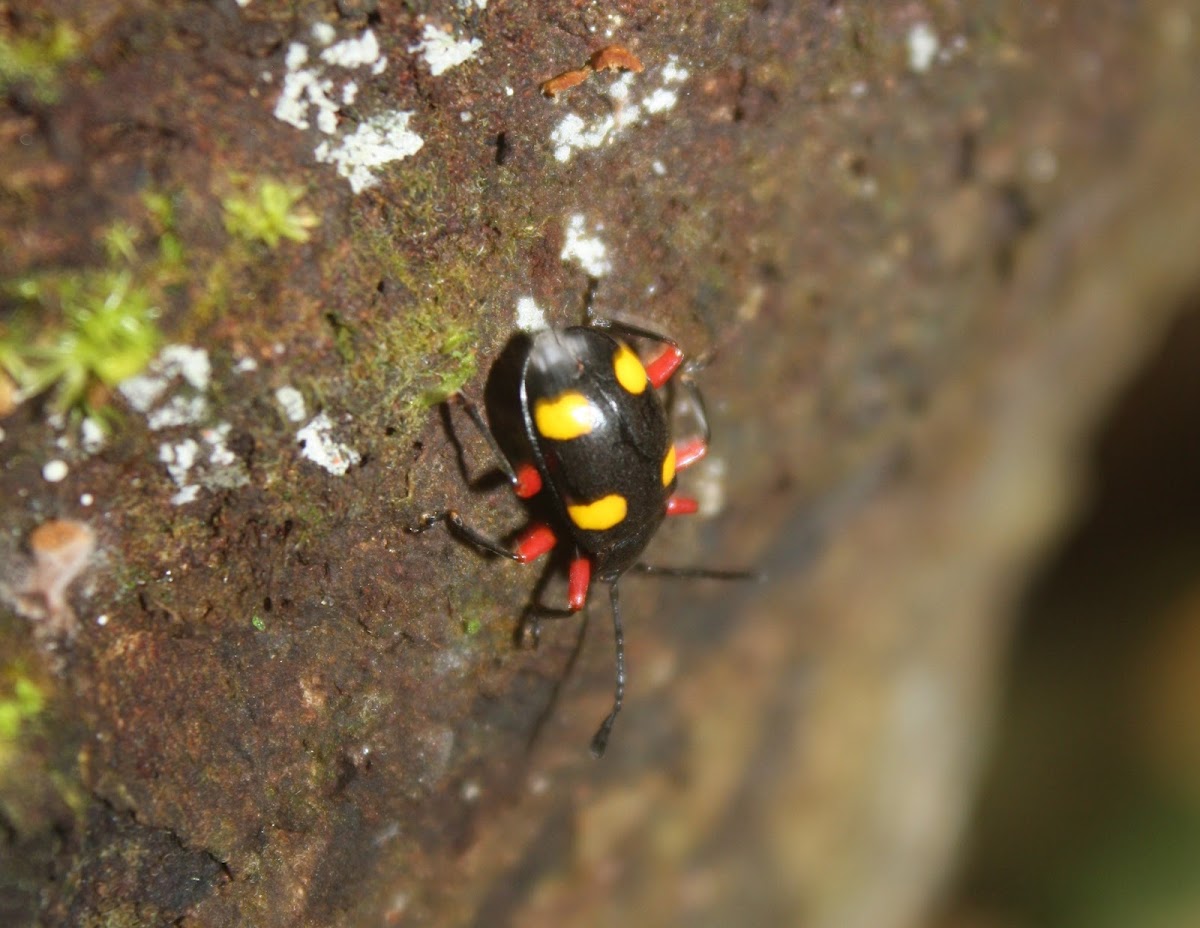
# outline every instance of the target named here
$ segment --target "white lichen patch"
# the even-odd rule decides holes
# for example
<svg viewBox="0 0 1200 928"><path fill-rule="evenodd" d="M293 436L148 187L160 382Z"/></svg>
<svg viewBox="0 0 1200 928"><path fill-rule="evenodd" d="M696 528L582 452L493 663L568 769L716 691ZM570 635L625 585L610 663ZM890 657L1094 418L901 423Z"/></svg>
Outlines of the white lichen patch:
<svg viewBox="0 0 1200 928"><path fill-rule="evenodd" d="M357 452L346 445L335 440L332 435L332 423L326 412L322 412L296 433L296 438L301 444L301 455L332 474L339 476L343 475L353 466L360 462L361 457Z"/></svg>
<svg viewBox="0 0 1200 928"><path fill-rule="evenodd" d="M555 158L561 162L568 162L576 150L597 148L609 139L615 127L615 122L611 114L601 117L590 125L581 117L573 113L566 115L552 131L551 140L555 147Z"/></svg>
<svg viewBox="0 0 1200 928"><path fill-rule="evenodd" d="M327 64L347 69L353 69L369 65L374 65L383 58L379 44L373 30L367 28L360 37L346 39L327 48L320 55L321 60Z"/></svg>
<svg viewBox="0 0 1200 928"><path fill-rule="evenodd" d="M283 386L275 390L275 397L287 419L294 423L302 422L307 416L306 405L302 394L296 388L289 386Z"/></svg>
<svg viewBox="0 0 1200 928"><path fill-rule="evenodd" d="M674 108L678 102L678 93L666 88L658 88L645 98L642 104L647 112L653 114L662 113Z"/></svg>
<svg viewBox="0 0 1200 928"><path fill-rule="evenodd" d="M426 24L420 41L408 49L420 53L433 76L439 76L447 71L472 59L483 45L479 39L456 39L453 34L434 24Z"/></svg>
<svg viewBox="0 0 1200 928"><path fill-rule="evenodd" d="M227 445L232 426L226 421L200 431L200 441L190 437L177 442L163 442L159 448L159 461L165 465L172 482L180 489L170 498L173 505L183 505L198 499L201 489L234 489L247 484L249 480L244 464Z"/></svg>
<svg viewBox="0 0 1200 928"><path fill-rule="evenodd" d="M201 395L191 396L173 395L164 404L150 411L146 416L147 426L153 431L157 431L185 426L197 423L206 417L208 410L207 398Z"/></svg>
<svg viewBox="0 0 1200 928"><path fill-rule="evenodd" d="M912 26L907 35L907 41L908 63L911 70L917 73L925 72L929 68L938 52L940 44L938 36L930 25L924 22L919 22Z"/></svg>
<svg viewBox="0 0 1200 928"><path fill-rule="evenodd" d="M334 164L340 176L347 178L355 194L377 183L374 172L381 166L411 156L423 146L423 140L407 126L411 113L400 111L385 112L369 117L351 130L342 130L341 109L352 106L358 99L362 86L350 73L366 69L374 76L382 74L388 62L372 29L366 29L359 35L334 42L337 33L327 24L319 23L313 27L313 41L322 48L315 61L304 42L292 42L286 54L282 88L273 111L277 118L300 130L308 130L314 125L323 134L333 138L321 140L313 149L317 162Z"/></svg>
<svg viewBox="0 0 1200 928"><path fill-rule="evenodd" d="M532 333L548 328L548 324L543 312L532 296L518 298L516 310L516 326L519 330Z"/></svg>
<svg viewBox="0 0 1200 928"><path fill-rule="evenodd" d="M677 57L672 55L663 66L661 74L664 84L681 83L690 77L690 70L679 65Z"/></svg>
<svg viewBox="0 0 1200 928"><path fill-rule="evenodd" d="M280 95L274 109L275 117L298 129L307 130L311 127L310 114L315 110L318 126L322 131L333 132L336 126L338 108L331 97L333 81L322 77L320 69L305 68L308 61L308 48L303 43L294 42L289 45L285 58L286 70Z"/></svg>
<svg viewBox="0 0 1200 928"><path fill-rule="evenodd" d="M80 447L86 454L91 455L102 449L106 441L106 433L100 421L93 417L89 416L83 419L80 425Z"/></svg>
<svg viewBox="0 0 1200 928"><path fill-rule="evenodd" d="M560 256L563 261L576 261L591 277L600 277L608 273L611 269L606 245L595 233L591 233L587 230L585 218L582 214L575 214L569 218L565 232L564 245ZM596 225L596 232L603 231L603 225Z"/></svg>
<svg viewBox="0 0 1200 928"><path fill-rule="evenodd" d="M334 164L339 175L348 179L353 192L357 193L379 183L374 171L378 168L416 153L423 147L423 139L407 127L413 113L406 111L394 111L377 114L359 125L354 132L342 137L339 142L322 141L313 152L318 162Z"/></svg>
<svg viewBox="0 0 1200 928"><path fill-rule="evenodd" d="M167 345L147 367L145 372L122 382L118 390L132 409L146 416L147 425L152 431L198 423L207 416L208 408L206 394L211 378L211 363L205 350L183 345Z"/></svg>
<svg viewBox="0 0 1200 928"><path fill-rule="evenodd" d="M679 65L677 56L671 56L658 72L659 84L650 87L640 99L635 96L636 82L645 77L628 71L610 84L607 92L612 104L612 111L589 121L574 113L567 113L550 134L556 160L567 163L577 151L597 148L611 143L624 134L626 130L643 123L646 117L661 115L673 109L679 103L679 91L674 85L679 85L690 76L689 70Z"/></svg>
<svg viewBox="0 0 1200 928"><path fill-rule="evenodd" d="M159 460L166 465L170 477L177 485L182 486L187 483L188 477L199 453L199 444L193 439L189 438L177 443L161 443L159 451Z"/></svg>
<svg viewBox="0 0 1200 928"><path fill-rule="evenodd" d="M323 46L330 45L336 38L336 30L331 24L324 22L317 22L311 28L311 34L315 42Z"/></svg>

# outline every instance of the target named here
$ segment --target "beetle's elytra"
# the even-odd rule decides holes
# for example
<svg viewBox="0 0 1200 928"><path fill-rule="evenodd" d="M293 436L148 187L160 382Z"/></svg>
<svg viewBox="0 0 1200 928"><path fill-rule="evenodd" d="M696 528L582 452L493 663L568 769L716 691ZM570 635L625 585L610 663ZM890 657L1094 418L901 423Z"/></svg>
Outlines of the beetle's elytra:
<svg viewBox="0 0 1200 928"><path fill-rule="evenodd" d="M520 498L537 501L542 518L529 524L510 549L470 528L453 509L427 513L411 530L421 532L441 521L460 537L483 550L526 563L555 550L563 552L568 566L568 614L585 606L593 580L609 586L616 646L616 678L613 705L591 742L592 754L602 756L623 701L625 678L623 636L617 583L629 571L663 576L750 579L752 572L652 566L638 560L665 517L696 512L696 500L676 494L676 473L702 458L708 450L709 430L700 393L686 371L680 379L694 402L699 435L673 442L667 410L658 391L680 370L685 355L674 341L644 328L593 318L588 325L543 330L533 337L520 369L518 388L520 415L532 459L510 462L475 406L459 393L459 400L496 455L501 469ZM661 345L658 355L645 364L626 340L632 337ZM537 611L529 621L537 637Z"/></svg>

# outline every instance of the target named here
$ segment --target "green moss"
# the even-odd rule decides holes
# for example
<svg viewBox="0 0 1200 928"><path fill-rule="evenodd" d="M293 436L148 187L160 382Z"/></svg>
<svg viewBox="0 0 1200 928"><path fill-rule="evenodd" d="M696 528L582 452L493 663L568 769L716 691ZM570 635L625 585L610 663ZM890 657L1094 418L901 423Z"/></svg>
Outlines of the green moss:
<svg viewBox="0 0 1200 928"><path fill-rule="evenodd" d="M308 230L320 224L317 218L309 209L297 205L304 194L303 188L286 184L271 178L259 179L253 190L245 195L233 195L222 200L225 228L230 235L248 242L261 241L272 249L285 239L296 242L307 242L311 236Z"/></svg>
<svg viewBox="0 0 1200 928"><path fill-rule="evenodd" d="M80 45L79 34L65 23L57 22L41 30L39 34L29 37L0 36L0 94L6 94L16 88L27 88L40 103L54 103L60 95L59 75L63 65L77 54Z"/></svg>
<svg viewBox="0 0 1200 928"><path fill-rule="evenodd" d="M158 264L161 272L179 271L181 275L184 268L184 250L176 229L176 213L174 201L169 195L161 191L148 191L141 197L158 242Z"/></svg>
<svg viewBox="0 0 1200 928"><path fill-rule="evenodd" d="M449 363L442 363L436 385L420 394L418 405L426 409L445 401L464 386L477 370L476 354L470 346L474 336L466 329L455 326L451 328L438 350L437 355Z"/></svg>
<svg viewBox="0 0 1200 928"><path fill-rule="evenodd" d="M55 388L55 410L62 412L78 407L88 408L88 392L95 383L111 388L141 371L154 355L162 338L155 321L159 311L149 289L128 270L103 269L43 275L23 279L8 287L9 294L25 304L24 310L0 330L0 365L18 386L23 399ZM61 320L61 325L38 328L33 320L49 310Z"/></svg>
<svg viewBox="0 0 1200 928"><path fill-rule="evenodd" d="M31 680L23 675L17 674L11 681L5 692L0 692L0 741L11 742L16 740L25 724L39 715L45 706L45 698L40 688Z"/></svg>
<svg viewBox="0 0 1200 928"><path fill-rule="evenodd" d="M340 352L349 365L349 380L372 393L371 407L384 411L394 426L396 414L414 424L417 415L449 397L473 377L479 367L474 345L479 344L481 335L476 324L479 281L489 273L477 255L441 255L426 264L417 264L397 246L396 232L390 226L374 225L360 218L352 235L358 280L385 280L399 297L390 312L357 319L353 330L338 333L339 343L353 342L353 351Z"/></svg>
<svg viewBox="0 0 1200 928"><path fill-rule="evenodd" d="M333 331L335 349L343 362L348 364L354 361L355 357L354 340L354 334L353 329L338 312L331 311L326 313L325 318Z"/></svg>
<svg viewBox="0 0 1200 928"><path fill-rule="evenodd" d="M0 296L13 305L13 311L0 322L0 368L17 386L20 401L53 389L55 412L77 409L96 413L95 386L106 388L100 396L142 370L154 356L163 338L156 322L168 288L185 279L184 249L175 231L174 207L168 195L152 192L142 197L147 212L142 227L121 219L100 231L98 238L107 260L100 268L50 270L0 284Z"/></svg>

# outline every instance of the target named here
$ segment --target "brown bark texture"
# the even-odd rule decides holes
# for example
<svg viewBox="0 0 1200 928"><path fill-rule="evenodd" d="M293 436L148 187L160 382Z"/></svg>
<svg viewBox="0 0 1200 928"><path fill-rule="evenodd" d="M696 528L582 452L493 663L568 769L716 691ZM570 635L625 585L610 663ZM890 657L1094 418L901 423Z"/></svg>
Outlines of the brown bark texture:
<svg viewBox="0 0 1200 928"><path fill-rule="evenodd" d="M1087 489L1086 450L1097 421L1200 281L1199 3L1182 1L910 2L217 0L0 2L0 594L0 920L6 924L135 925L905 926L918 924L954 863L1012 613L1025 583ZM452 504L477 529L500 539L522 526L523 507L488 476L490 451L449 396L460 387L479 399L523 312L576 324L590 289L595 312L668 333L709 364L700 374L715 432L709 456L680 477L703 511L663 526L647 561L764 569L764 584L629 578L622 585L629 681L626 705L603 760L588 757L588 739L612 700L612 639L605 595L593 595L590 628L572 665L580 621L546 623L536 650L512 639L539 572L484 555L442 531L407 533L421 513ZM623 47L643 70L592 68L608 46ZM83 570L56 551L82 544ZM553 574L544 595L561 601L566 585Z"/></svg>

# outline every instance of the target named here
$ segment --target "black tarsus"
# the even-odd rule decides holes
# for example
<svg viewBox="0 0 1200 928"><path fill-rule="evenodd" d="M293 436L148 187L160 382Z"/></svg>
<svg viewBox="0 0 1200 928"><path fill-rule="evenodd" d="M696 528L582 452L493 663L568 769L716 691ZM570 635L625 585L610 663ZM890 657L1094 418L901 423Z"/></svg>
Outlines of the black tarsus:
<svg viewBox="0 0 1200 928"><path fill-rule="evenodd" d="M468 542L485 551L501 557L519 561L520 557L516 552L490 539L466 524L456 510L448 509L423 514L417 523L408 527L410 533L418 534L427 531L439 522L446 524L448 530L457 537Z"/></svg>

